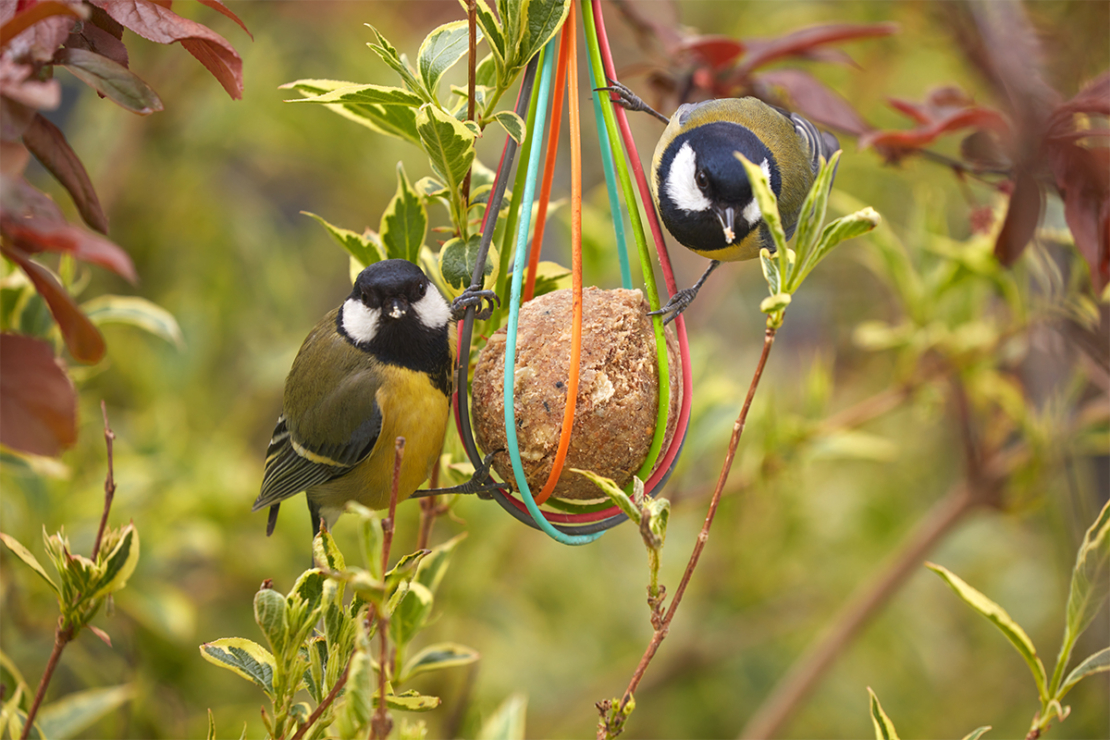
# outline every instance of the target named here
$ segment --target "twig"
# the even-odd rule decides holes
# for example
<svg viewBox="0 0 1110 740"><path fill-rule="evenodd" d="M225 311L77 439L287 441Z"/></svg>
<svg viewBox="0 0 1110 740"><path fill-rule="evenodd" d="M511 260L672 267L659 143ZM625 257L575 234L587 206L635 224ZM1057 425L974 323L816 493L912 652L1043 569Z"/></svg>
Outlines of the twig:
<svg viewBox="0 0 1110 740"><path fill-rule="evenodd" d="M21 735L21 740L27 739L44 696L65 646L73 639L74 635L72 628L62 626L64 618L60 616L56 628L54 646L37 689L35 696L28 711Z"/></svg>
<svg viewBox="0 0 1110 740"><path fill-rule="evenodd" d="M92 561L96 562L107 523L116 488L113 469L113 443L115 436L109 425L106 408L106 403L102 400L101 405L104 422L104 434L107 451L107 472L104 486L105 496L103 511L91 556Z"/></svg>
<svg viewBox="0 0 1110 740"><path fill-rule="evenodd" d="M812 689L836 659L877 612L919 568L927 553L976 507L977 499L962 481L939 501L906 537L899 551L882 571L870 582L857 592L833 622L832 628L811 647L792 667L749 721L741 733L742 738L772 738L796 711L798 705Z"/></svg>
<svg viewBox="0 0 1110 740"><path fill-rule="evenodd" d="M388 713L386 702L386 682L388 649L387 636L388 619L383 611L378 618L378 629L380 640L379 669L379 704L371 721L371 738L387 738L392 728L392 721ZM404 453L405 441L404 437L397 437L395 443L395 455L388 517L382 521L383 536L382 569L383 574L387 572L390 552L393 538L395 517L399 488L399 483Z"/></svg>
<svg viewBox="0 0 1110 740"><path fill-rule="evenodd" d="M466 0L469 35L468 71L468 90L467 121L474 121L476 109L475 97L476 93L477 35L477 0ZM469 206L472 167L465 175L461 190L464 206Z"/></svg>
<svg viewBox="0 0 1110 740"><path fill-rule="evenodd" d="M439 505L439 497L434 495L419 498L420 514L420 521L417 538L416 550L426 549L431 537L431 532L436 518L447 509ZM427 487L434 489L439 487L439 466L435 465Z"/></svg>
<svg viewBox="0 0 1110 740"><path fill-rule="evenodd" d="M351 663L349 658L347 665L342 673L329 693L310 715L304 725L302 725L294 735L291 740L301 740L307 732L309 728L315 724L326 709L332 704L347 681Z"/></svg>
<svg viewBox="0 0 1110 740"><path fill-rule="evenodd" d="M746 424L746 419L775 338L776 329L767 327L762 352L751 382L745 401L735 424L724 463L700 533L696 541L685 571L668 609L639 663L621 700L618 711L623 713L660 645L665 638L706 543L713 520L735 456L740 437Z"/></svg>

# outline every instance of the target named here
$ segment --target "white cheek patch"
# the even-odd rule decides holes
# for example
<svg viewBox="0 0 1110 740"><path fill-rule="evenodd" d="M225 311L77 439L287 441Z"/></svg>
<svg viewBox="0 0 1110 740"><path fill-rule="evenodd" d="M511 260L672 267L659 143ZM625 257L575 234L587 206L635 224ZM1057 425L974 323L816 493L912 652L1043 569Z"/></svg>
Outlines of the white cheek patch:
<svg viewBox="0 0 1110 740"><path fill-rule="evenodd" d="M447 325L451 318L451 310L436 288L430 285L424 297L415 303L413 307L418 318L425 327L432 329L439 329Z"/></svg>
<svg viewBox="0 0 1110 740"><path fill-rule="evenodd" d="M742 210L741 214L750 227L754 227L762 218L762 212L757 202L753 197L752 201ZM764 159L760 166L762 171L770 182L770 165L768 160Z"/></svg>
<svg viewBox="0 0 1110 740"><path fill-rule="evenodd" d="M359 344L369 342L375 337L379 322L379 311L367 308L360 300L348 298L343 305L341 321L343 329L350 338Z"/></svg>
<svg viewBox="0 0 1110 740"><path fill-rule="evenodd" d="M689 142L684 142L673 159L666 177L665 189L669 198L679 209L690 212L704 211L710 208L711 204L698 187L695 180L696 168L696 156Z"/></svg>

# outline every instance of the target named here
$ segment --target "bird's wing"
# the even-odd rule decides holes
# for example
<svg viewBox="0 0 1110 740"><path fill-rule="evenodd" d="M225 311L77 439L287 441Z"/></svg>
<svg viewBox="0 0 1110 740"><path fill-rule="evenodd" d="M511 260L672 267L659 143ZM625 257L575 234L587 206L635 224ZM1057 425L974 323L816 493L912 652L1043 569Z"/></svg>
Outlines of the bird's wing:
<svg viewBox="0 0 1110 740"><path fill-rule="evenodd" d="M279 419L269 446L261 492L252 509L257 510L347 473L371 453L379 437L383 421L382 411L376 399L378 387L377 376L369 360L358 350L345 358L349 361L326 365L318 364L310 347L306 346L298 357L287 382L297 384L302 391L296 402L298 408L290 409L291 399L286 399L286 413ZM305 382L301 372L315 366L311 382ZM289 420L292 411L298 420L295 424Z"/></svg>
<svg viewBox="0 0 1110 740"><path fill-rule="evenodd" d="M803 150L809 155L811 168L815 174L819 169L821 159L828 160L840 147L838 142L834 136L826 132L819 131L810 121L796 114L789 114L789 118L802 142Z"/></svg>

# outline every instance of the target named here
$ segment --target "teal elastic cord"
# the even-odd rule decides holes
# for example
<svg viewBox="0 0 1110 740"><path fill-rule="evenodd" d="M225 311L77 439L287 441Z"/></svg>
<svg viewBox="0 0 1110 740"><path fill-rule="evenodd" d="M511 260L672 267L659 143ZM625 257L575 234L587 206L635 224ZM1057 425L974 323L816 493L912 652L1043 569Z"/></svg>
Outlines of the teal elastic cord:
<svg viewBox="0 0 1110 740"><path fill-rule="evenodd" d="M626 246L623 211L619 197L610 142L604 122L599 95L609 93L600 93L596 91L601 85L595 76L593 65L587 64L591 79L593 107L609 201L614 227L623 288L629 289L633 288L629 258Z"/></svg>
<svg viewBox="0 0 1110 740"><path fill-rule="evenodd" d="M559 531L546 520L536 504L525 477L519 451L514 409L514 385L517 333L527 241L531 219L525 214L531 214L541 157L540 149L546 124L546 113L555 58L555 39L544 46L543 63L537 98L537 108L534 131L528 132L531 152L523 194L518 211L524 215L519 219L516 240L505 354L504 393L506 444L521 497L537 526L556 541L569 545L580 545L592 542L603 534L605 530L589 535L569 535ZM572 404L576 399L567 399Z"/></svg>

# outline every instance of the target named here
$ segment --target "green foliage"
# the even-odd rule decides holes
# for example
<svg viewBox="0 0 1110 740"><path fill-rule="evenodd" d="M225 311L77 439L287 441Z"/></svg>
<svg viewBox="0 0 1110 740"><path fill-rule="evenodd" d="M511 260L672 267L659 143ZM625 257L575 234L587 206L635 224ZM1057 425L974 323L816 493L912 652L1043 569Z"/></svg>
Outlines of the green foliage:
<svg viewBox="0 0 1110 740"><path fill-rule="evenodd" d="M1110 501L1104 506L1095 521L1087 530L1078 552L1067 603L1063 643L1050 684L1044 667L1029 636L1000 606L942 566L926 563L928 567L942 577L969 606L992 622L1016 648L1032 671L1040 700L1040 709L1034 716L1029 732L1030 736L1038 736L1054 721L1064 721L1071 709L1061 703L1066 693L1085 677L1110 670L1110 646L1098 651L1083 661L1061 682L1076 641L1087 628L1106 600L1110 588L1106 587L1105 569L1110 557Z"/></svg>
<svg viewBox="0 0 1110 740"><path fill-rule="evenodd" d="M870 711L872 722L874 726L876 740L898 740L898 736L893 724L883 709L877 697L872 689L868 687L868 692L870 699Z"/></svg>
<svg viewBox="0 0 1110 740"><path fill-rule="evenodd" d="M405 555L385 574L381 569L386 539L379 514L353 503L349 510L357 517L366 567L349 566L331 534L324 530L313 539L313 552L317 567L304 571L287 594L280 594L267 583L254 595L254 618L270 649L244 638L223 638L199 646L205 660L228 670L260 687L272 703L272 713L262 713L269 737L284 737L299 733L319 737L333 725L338 738L364 737L379 703L379 686L385 686L385 703L390 710L420 712L436 709L441 699L412 691L398 692L395 688L417 675L475 663L479 656L473 649L450 642L428 645L406 662L406 650L428 623L437 590L459 537L430 550L421 550ZM372 641L385 626L391 645L386 664L371 657ZM306 688L316 706L312 708L297 700L298 692ZM348 585L354 593L349 602L343 598Z"/></svg>

